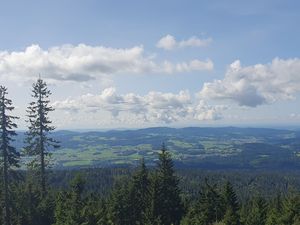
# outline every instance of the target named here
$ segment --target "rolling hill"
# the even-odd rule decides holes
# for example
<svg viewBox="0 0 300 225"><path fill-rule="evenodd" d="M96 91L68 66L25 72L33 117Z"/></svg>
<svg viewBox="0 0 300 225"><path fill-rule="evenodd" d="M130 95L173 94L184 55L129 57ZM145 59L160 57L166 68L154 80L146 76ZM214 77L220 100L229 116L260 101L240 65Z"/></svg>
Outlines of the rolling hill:
<svg viewBox="0 0 300 225"><path fill-rule="evenodd" d="M149 165L154 165L161 145L164 142L169 150L172 154L177 166L186 167L193 167L211 169L230 168L259 169L300 169L300 131L292 130L269 129L263 128L238 128L234 127L208 128L191 127L176 129L176 128L158 127L134 130L115 130L104 132L95 131L91 132L59 131L53 133L52 136L61 142L61 147L56 150L52 150L52 163L54 168L103 167L136 165L143 156ZM23 148L24 132L19 132L15 144L19 150ZM29 159L24 155L23 160L28 161Z"/></svg>

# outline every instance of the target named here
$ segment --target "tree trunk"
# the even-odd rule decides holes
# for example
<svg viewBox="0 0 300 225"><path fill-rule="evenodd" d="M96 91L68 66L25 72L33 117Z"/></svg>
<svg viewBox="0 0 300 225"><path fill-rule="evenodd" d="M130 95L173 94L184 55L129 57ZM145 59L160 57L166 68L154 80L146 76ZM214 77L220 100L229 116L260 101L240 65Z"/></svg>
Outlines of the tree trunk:
<svg viewBox="0 0 300 225"><path fill-rule="evenodd" d="M3 175L4 195L4 221L5 225L10 225L10 217L9 200L8 173L8 158L7 147L6 142L7 144L6 129L6 124L5 107L4 103L5 99L3 94L1 101L2 106L1 119L2 136L1 138L2 144L3 164Z"/></svg>
<svg viewBox="0 0 300 225"><path fill-rule="evenodd" d="M46 184L45 165L44 148L42 137L42 135L41 133L40 140L40 149L41 165L41 185L42 193L43 197L46 192Z"/></svg>
<svg viewBox="0 0 300 225"><path fill-rule="evenodd" d="M3 171L4 179L4 219L5 225L10 225L10 214L9 203L9 199L8 178L8 171L7 158L7 154L6 149L3 149L4 161Z"/></svg>
<svg viewBox="0 0 300 225"><path fill-rule="evenodd" d="M41 169L41 187L42 195L44 198L46 191L46 183L45 166L45 155L44 148L43 131L43 125L42 127L43 121L42 123L43 115L43 106L42 102L41 89L39 92L39 112L40 128L39 132L40 144L40 151Z"/></svg>

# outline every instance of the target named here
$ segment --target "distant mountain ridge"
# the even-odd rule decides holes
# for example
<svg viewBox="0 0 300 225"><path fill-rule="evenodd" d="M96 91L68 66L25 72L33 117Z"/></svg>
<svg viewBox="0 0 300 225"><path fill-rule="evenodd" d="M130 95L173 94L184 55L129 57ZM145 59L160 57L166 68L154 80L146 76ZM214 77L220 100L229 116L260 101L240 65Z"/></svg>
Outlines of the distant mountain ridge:
<svg viewBox="0 0 300 225"><path fill-rule="evenodd" d="M144 157L148 164L154 164L157 158L157 154L162 143L165 143L167 147L172 154L175 162L178 166L208 168L239 168L254 169L259 168L268 169L272 168L281 169L300 169L300 131L279 129L263 128L213 127L189 127L183 128L154 127L145 129L129 130L91 131L84 132L64 130L56 131L51 135L61 143L61 148L57 150L53 151L53 168L101 167L112 166L121 166L136 165L138 160ZM24 132L19 132L15 144L19 150L24 146ZM24 157L25 161L30 159Z"/></svg>

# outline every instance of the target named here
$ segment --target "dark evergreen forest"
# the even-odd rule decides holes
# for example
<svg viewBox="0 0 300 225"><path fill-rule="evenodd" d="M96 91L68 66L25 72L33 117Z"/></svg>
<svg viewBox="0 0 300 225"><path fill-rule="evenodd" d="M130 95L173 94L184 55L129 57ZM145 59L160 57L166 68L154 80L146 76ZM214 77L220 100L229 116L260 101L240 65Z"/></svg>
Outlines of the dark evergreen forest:
<svg viewBox="0 0 300 225"><path fill-rule="evenodd" d="M236 224L255 225L259 224L294 225L299 224L300 208L300 196L299 192L300 180L297 175L299 171L292 172L246 171L209 171L190 169L175 169L170 154L163 147L156 167L147 168L142 160L137 168L116 168L56 171L47 170L48 181L45 195L32 171L18 173L18 179L11 184L10 207L10 224L27 225L56 224L73 225L85 224L89 225L110 224L163 224ZM1 224L4 224L3 217L3 212L1 212Z"/></svg>

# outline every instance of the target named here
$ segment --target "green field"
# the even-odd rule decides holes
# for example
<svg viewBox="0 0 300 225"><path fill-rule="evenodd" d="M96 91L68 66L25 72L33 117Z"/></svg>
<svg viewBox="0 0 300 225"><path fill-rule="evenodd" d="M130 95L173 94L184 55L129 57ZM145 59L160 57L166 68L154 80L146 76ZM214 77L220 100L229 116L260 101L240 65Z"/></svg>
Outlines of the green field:
<svg viewBox="0 0 300 225"><path fill-rule="evenodd" d="M156 163L158 153L162 143L164 143L178 165L202 167L249 168L271 168L300 167L299 163L300 159L300 131L253 128L237 128L229 127L227 128L184 128L180 129L168 128L151 128L139 130L101 132L82 132L60 131L53 133L53 137L61 142L61 146L58 150L52 151L52 163L54 168L71 167L103 167L117 165L136 165L139 160L144 158L148 164L153 165ZM21 133L17 142L17 147L22 148L22 138L25 136Z"/></svg>

